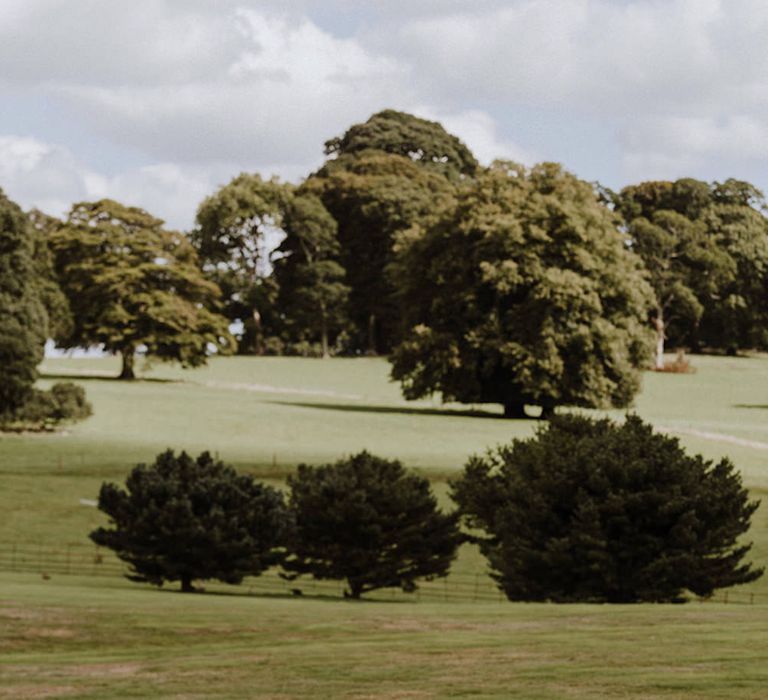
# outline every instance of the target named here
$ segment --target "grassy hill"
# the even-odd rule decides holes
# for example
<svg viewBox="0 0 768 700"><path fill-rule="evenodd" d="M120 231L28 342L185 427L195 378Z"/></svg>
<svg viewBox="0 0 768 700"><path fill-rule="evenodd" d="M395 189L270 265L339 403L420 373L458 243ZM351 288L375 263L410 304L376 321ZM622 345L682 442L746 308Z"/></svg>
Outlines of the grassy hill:
<svg viewBox="0 0 768 700"><path fill-rule="evenodd" d="M537 421L506 422L496 406L443 406L437 401L405 402L388 378L388 363L375 359L311 360L280 358L223 358L195 372L157 364L134 383L115 382L118 364L110 359L46 360L42 384L71 378L86 386L95 416L61 434L0 436L0 698L47 697L316 697L725 698L763 698L768 673L760 637L768 620L768 578L729 593L729 605L692 603L686 606L565 606L515 605L501 601L476 550L465 546L449 580L425 585L417 597L387 590L356 606L339 600L339 585L302 583L303 598L287 599L288 584L271 574L236 588L213 585L206 596L183 596L131 584L120 577L120 564L89 546L86 533L104 520L90 503L103 480L122 481L129 468L167 448L217 451L222 458L277 484L297 463L329 461L363 448L400 459L429 476L446 505L446 481L472 453L536 430ZM768 493L768 358L694 358L695 375L647 374L635 411L659 428L679 435L684 445L711 458L730 455L755 496ZM768 564L768 504L756 512L751 533L756 563Z"/></svg>

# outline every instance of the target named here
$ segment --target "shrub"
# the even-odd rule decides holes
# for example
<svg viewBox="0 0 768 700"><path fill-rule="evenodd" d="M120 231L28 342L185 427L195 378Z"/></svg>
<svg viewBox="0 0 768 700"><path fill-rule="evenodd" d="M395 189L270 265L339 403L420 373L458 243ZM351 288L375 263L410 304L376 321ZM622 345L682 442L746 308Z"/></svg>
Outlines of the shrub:
<svg viewBox="0 0 768 700"><path fill-rule="evenodd" d="M741 562L752 545L738 543L759 503L750 501L731 462L725 458L715 465L699 456L687 456L677 439L653 433L651 427L632 415L621 426L610 421L567 415L557 417L529 440L517 440L482 457L471 457L461 478L452 485L452 495L468 525L485 531L478 542L492 569L494 578L510 600L627 602L680 600L686 590L705 597L716 589L755 580L763 573Z"/></svg>
<svg viewBox="0 0 768 700"><path fill-rule="evenodd" d="M427 479L407 473L401 464L362 452L332 464L315 467L300 465L297 473L289 478L290 502L295 528L289 547L290 555L282 565L291 580L302 574L310 574L318 579L347 580L349 597L358 598L364 593L383 587L399 587L406 591L415 591L417 578L430 579L446 575L462 539L457 526L457 515L440 513Z"/></svg>
<svg viewBox="0 0 768 700"><path fill-rule="evenodd" d="M7 413L0 417L0 430L15 431L40 431L53 430L61 424L84 419L92 414L91 404L87 401L84 388L70 382L54 384L49 391L34 389L30 391L24 403L13 412Z"/></svg>
<svg viewBox="0 0 768 700"><path fill-rule="evenodd" d="M281 493L256 481L250 476L237 474L234 469L214 459L206 452L194 459L184 452L177 456L170 450L158 455L153 465L138 464L127 477L125 490L108 483L102 485L98 501L98 507L110 517L111 528L100 527L89 535L95 543L112 549L131 566L130 580L162 585L166 581L181 581L181 591L191 591L193 580L214 579L233 584L240 583L245 575L257 575L280 561L287 524L287 514Z"/></svg>

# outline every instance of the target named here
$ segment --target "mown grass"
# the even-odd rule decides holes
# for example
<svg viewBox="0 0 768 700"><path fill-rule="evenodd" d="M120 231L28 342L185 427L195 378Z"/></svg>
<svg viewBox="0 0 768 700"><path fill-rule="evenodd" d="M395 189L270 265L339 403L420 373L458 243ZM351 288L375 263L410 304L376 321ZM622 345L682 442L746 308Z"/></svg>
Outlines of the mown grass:
<svg viewBox="0 0 768 700"><path fill-rule="evenodd" d="M206 584L209 595L185 596L128 583L119 577L65 575L61 567L41 575L0 571L0 697L122 697L404 698L408 697L763 698L767 669L762 635L768 622L768 577L734 591L730 599L755 605L698 603L681 606L568 606L514 605L498 600L477 550L465 546L447 583L426 584L418 598L388 591L373 595L374 601L357 605L340 600L340 586L281 583L273 573L236 589ZM133 384L107 379L119 369L114 359L47 360L42 384L72 377L85 386L96 414L61 434L0 436L0 542L55 549L87 544L87 533L103 521L98 510L80 501L95 498L102 480L121 481L134 463L151 460L161 449L211 450L241 468L279 485L298 462L323 462L363 449L397 458L430 476L442 502L448 505L446 479L460 470L468 455L536 430L537 421L503 421L496 407L441 406L438 401L405 402L387 378L387 362L374 359L324 361L276 358L225 358L194 372L158 365ZM730 455L756 498L768 494L768 358L693 358L696 375L647 374L635 411L661 429L678 432L685 447L714 459ZM752 560L768 565L768 503L756 513L750 537L755 543ZM305 596L291 599L262 591L286 591L296 585Z"/></svg>
<svg viewBox="0 0 768 700"><path fill-rule="evenodd" d="M207 594L190 596L152 591L115 581L108 584L70 577L54 584L27 576L3 574L0 578L0 698L64 697L81 698L436 698L459 697L486 698L764 698L768 675L764 639L767 607L692 603L686 606L626 606L392 603Z"/></svg>

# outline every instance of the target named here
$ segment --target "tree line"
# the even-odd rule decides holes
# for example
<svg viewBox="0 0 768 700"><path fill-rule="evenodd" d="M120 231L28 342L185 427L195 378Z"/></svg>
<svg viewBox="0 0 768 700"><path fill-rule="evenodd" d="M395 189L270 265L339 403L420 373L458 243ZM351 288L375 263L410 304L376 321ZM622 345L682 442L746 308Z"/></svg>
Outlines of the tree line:
<svg viewBox="0 0 768 700"><path fill-rule="evenodd" d="M298 185L243 172L200 203L192 231L172 232L147 212L109 200L75 204L63 222L35 211L29 215L42 251L35 271L52 324L50 332L62 348L98 345L123 357L122 378L133 378L135 351L195 367L212 353L332 355L387 354L408 399L439 392L446 400L501 403L507 416L526 416L526 405L538 406L545 417L562 404L590 407L627 406L639 388L640 369L653 362L661 369L666 347L684 347L729 352L768 347L765 295L768 282L768 222L763 194L749 183L731 179L712 183L689 179L640 183L617 192L583 181L553 162L527 168L504 160L482 168L466 145L436 122L386 109L325 143L326 162Z"/></svg>
<svg viewBox="0 0 768 700"><path fill-rule="evenodd" d="M707 597L717 589L755 581L764 571L744 560L752 545L741 540L759 503L750 499L729 459L715 463L685 453L676 439L658 434L634 415L621 424L574 415L558 415L533 436L470 458L461 474L449 485L455 511L442 512L426 478L405 470L402 464L363 452L324 466L301 465L287 480L287 495L202 453L198 458L166 451L152 465L138 465L127 477L125 487L103 483L97 503L110 522L90 533L93 542L111 548L129 567L128 579L158 585L178 581L185 592L195 590L194 581L217 580L234 584L279 565L282 577L300 585L301 576L346 582L345 596L356 599L368 592L392 586L412 593L420 580L447 576L459 546L466 541L477 543L497 584L510 600L619 603L684 601L688 592Z"/></svg>

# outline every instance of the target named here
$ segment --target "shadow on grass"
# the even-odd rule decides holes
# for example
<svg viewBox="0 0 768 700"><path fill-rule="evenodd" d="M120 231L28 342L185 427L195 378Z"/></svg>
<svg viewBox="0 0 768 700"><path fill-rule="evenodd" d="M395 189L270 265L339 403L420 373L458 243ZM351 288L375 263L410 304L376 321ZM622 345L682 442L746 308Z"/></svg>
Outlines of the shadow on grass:
<svg viewBox="0 0 768 700"><path fill-rule="evenodd" d="M733 408L748 409L768 410L768 404L733 404Z"/></svg>
<svg viewBox="0 0 768 700"><path fill-rule="evenodd" d="M63 381L93 381L116 382L126 385L130 385L142 383L161 383L165 384L172 383L184 383L183 380L147 377L137 377L131 380L120 379L117 375L107 375L83 373L76 374L40 372L40 379Z"/></svg>
<svg viewBox="0 0 768 700"><path fill-rule="evenodd" d="M324 602L363 604L391 604L395 605L410 604L418 602L418 598L414 595L413 599L369 598L351 599L340 594L320 593L309 593L305 592L297 595L290 592L268 591L255 590L245 584L241 585L244 590L231 591L221 590L206 590L204 586L197 588L192 592L186 593L177 588L171 586L145 588L145 590L153 590L159 593L170 594L176 594L185 598L208 597L241 598L255 598L273 600L315 601Z"/></svg>
<svg viewBox="0 0 768 700"><path fill-rule="evenodd" d="M411 415L455 417L467 417L487 419L506 420L501 414L475 409L445 409L421 407L380 406L334 403L319 403L284 401L270 401L269 403L276 405L293 406L301 408L347 412L364 413Z"/></svg>

